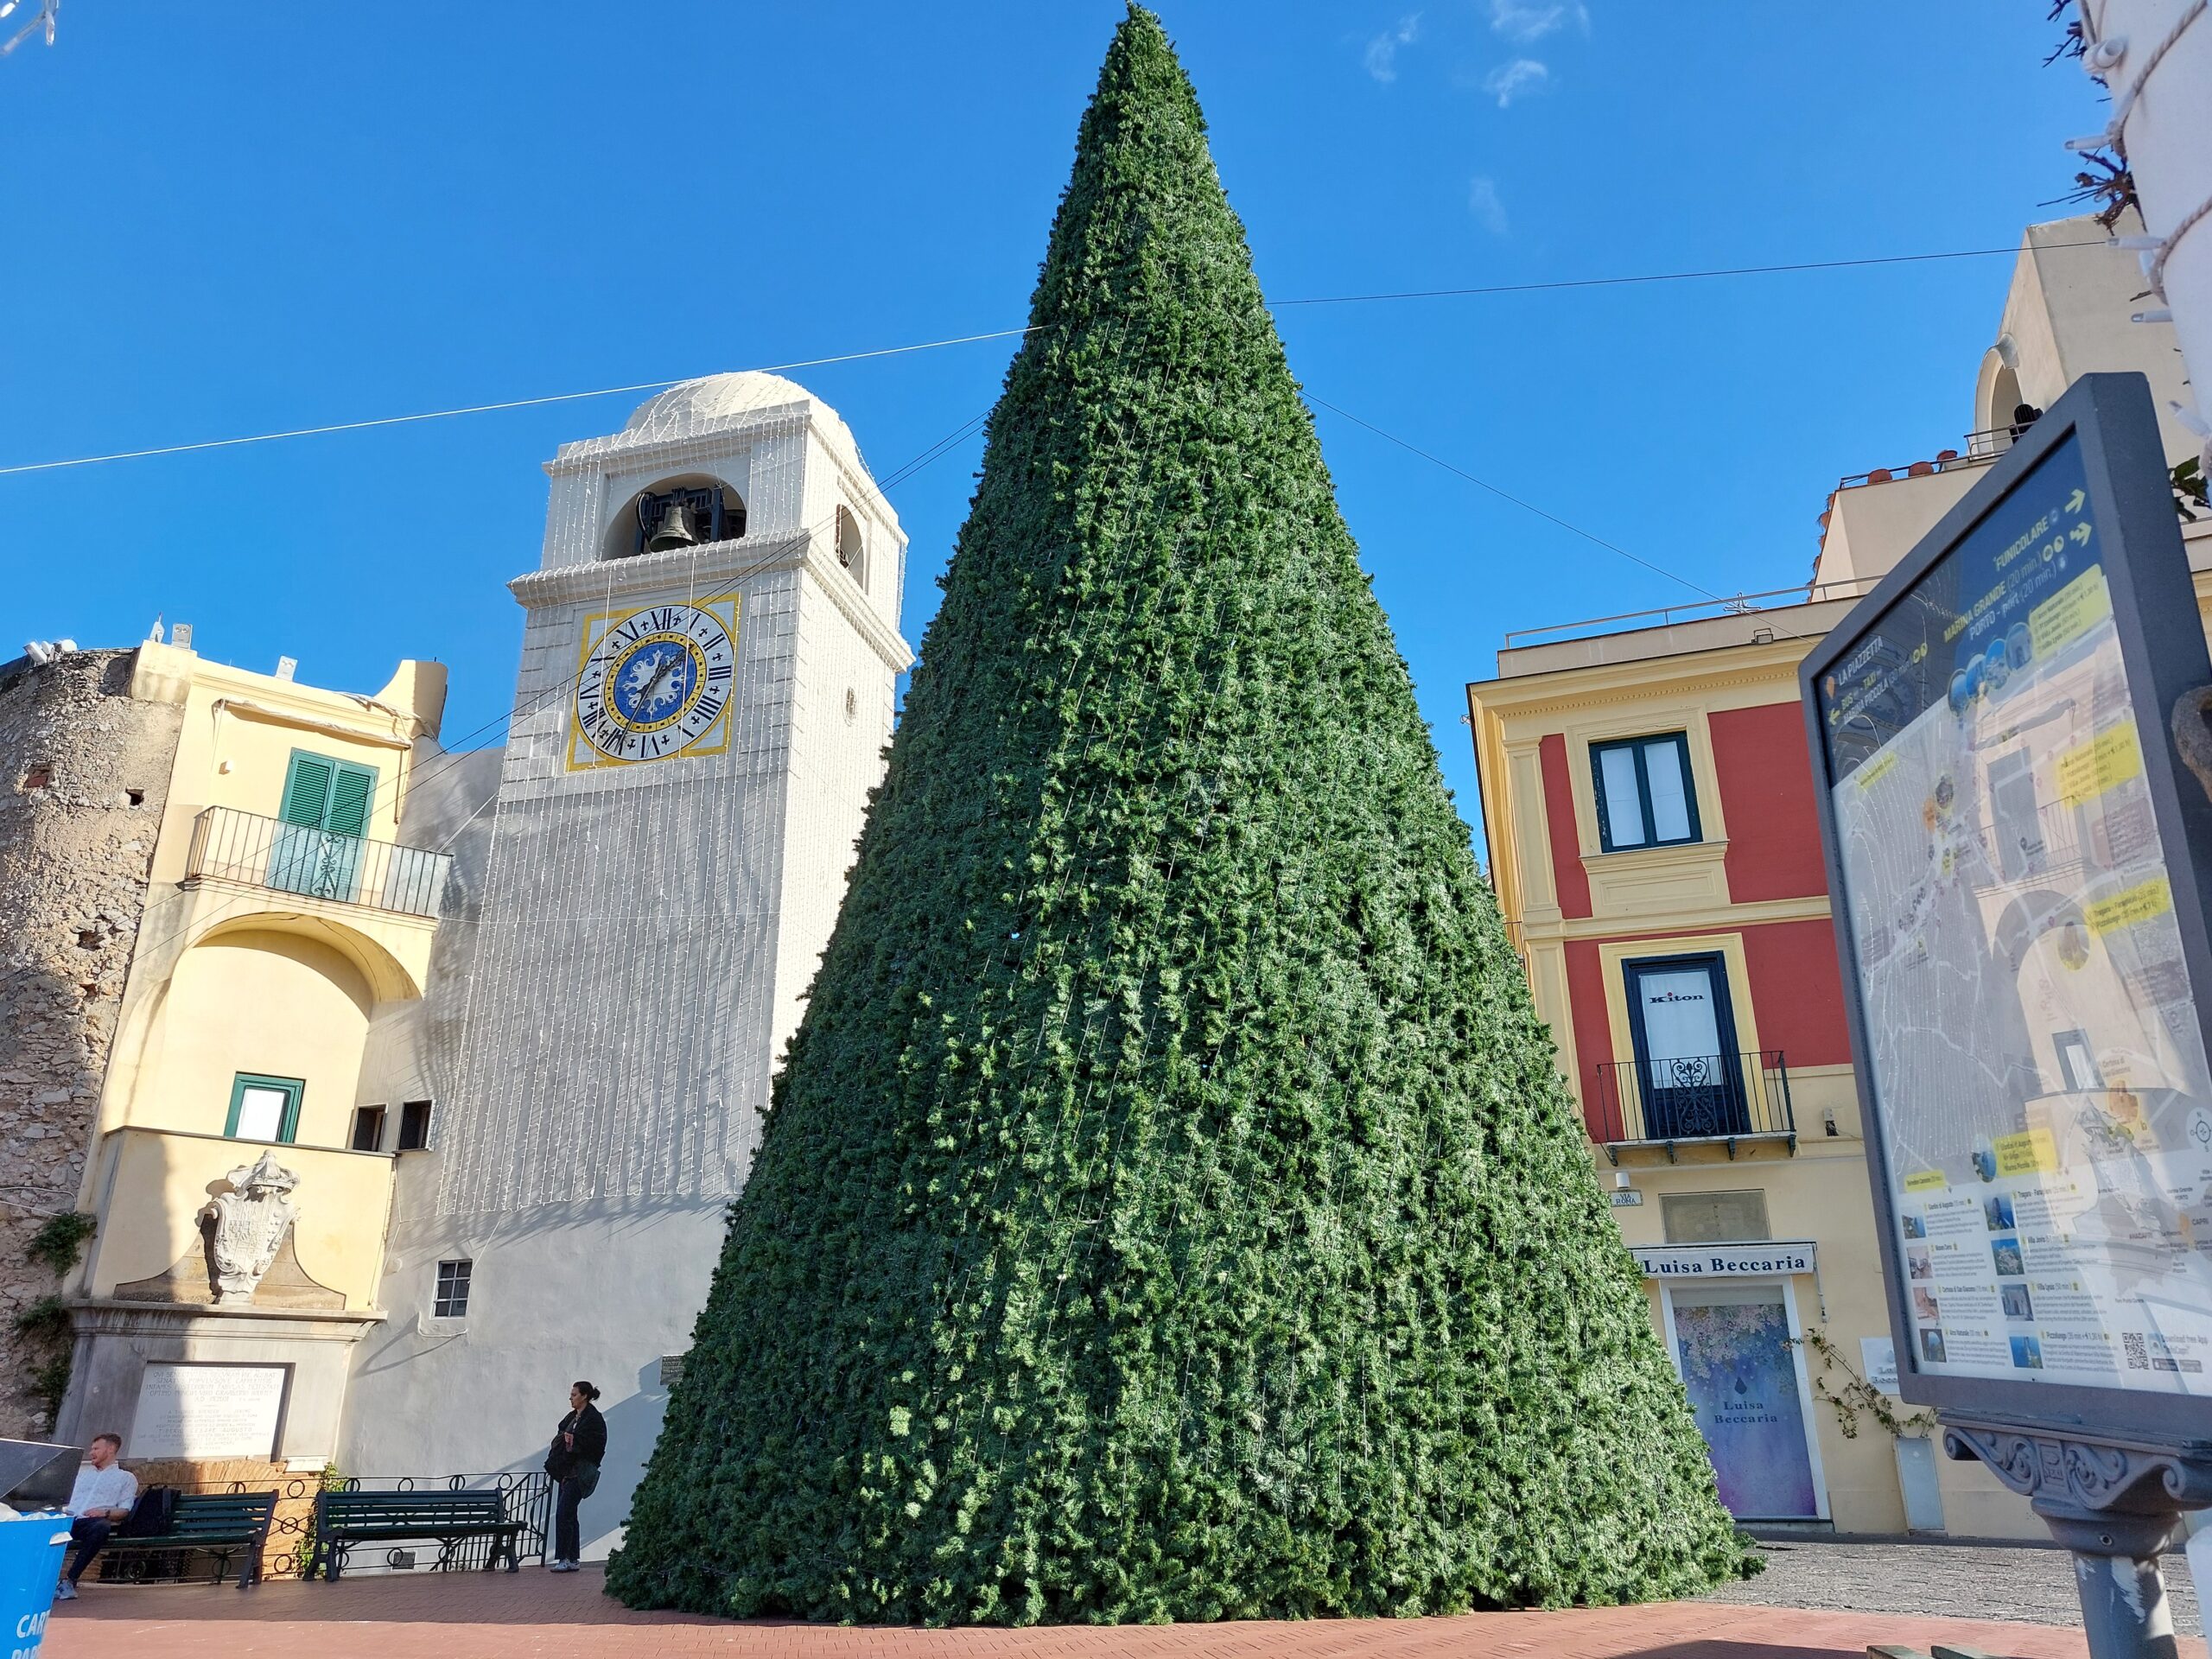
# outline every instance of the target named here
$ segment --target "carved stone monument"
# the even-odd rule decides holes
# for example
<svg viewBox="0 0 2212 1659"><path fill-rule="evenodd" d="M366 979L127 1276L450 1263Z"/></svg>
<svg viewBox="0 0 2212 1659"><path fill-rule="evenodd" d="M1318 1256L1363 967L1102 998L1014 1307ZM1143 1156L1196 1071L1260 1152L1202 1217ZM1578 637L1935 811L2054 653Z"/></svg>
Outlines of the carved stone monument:
<svg viewBox="0 0 2212 1659"><path fill-rule="evenodd" d="M206 1244L216 1305L250 1301L257 1285L276 1259L299 1211L290 1196L300 1178L275 1161L273 1152L264 1152L256 1164L234 1168L226 1178L231 1190L216 1195L200 1213Z"/></svg>

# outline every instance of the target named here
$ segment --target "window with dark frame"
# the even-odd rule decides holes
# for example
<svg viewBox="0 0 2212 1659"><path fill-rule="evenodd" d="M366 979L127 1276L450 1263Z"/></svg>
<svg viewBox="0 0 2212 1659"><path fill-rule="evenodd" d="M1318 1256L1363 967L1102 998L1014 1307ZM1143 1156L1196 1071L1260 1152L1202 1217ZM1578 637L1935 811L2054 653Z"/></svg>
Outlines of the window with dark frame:
<svg viewBox="0 0 2212 1659"><path fill-rule="evenodd" d="M1701 837L1687 734L1672 733L1591 745L1592 766L1602 851L1611 852L1697 842Z"/></svg>
<svg viewBox="0 0 2212 1659"><path fill-rule="evenodd" d="M358 1107L354 1111L349 1145L352 1151L375 1152L381 1150L387 1113L385 1107L380 1104Z"/></svg>
<svg viewBox="0 0 2212 1659"><path fill-rule="evenodd" d="M436 1285L434 1297L433 1317L439 1319L463 1318L467 1312L473 1270L473 1260L442 1260L438 1263Z"/></svg>
<svg viewBox="0 0 2212 1659"><path fill-rule="evenodd" d="M403 1152L423 1149L429 1147L432 1116L432 1102L426 1100L404 1102L402 1106L396 1150Z"/></svg>

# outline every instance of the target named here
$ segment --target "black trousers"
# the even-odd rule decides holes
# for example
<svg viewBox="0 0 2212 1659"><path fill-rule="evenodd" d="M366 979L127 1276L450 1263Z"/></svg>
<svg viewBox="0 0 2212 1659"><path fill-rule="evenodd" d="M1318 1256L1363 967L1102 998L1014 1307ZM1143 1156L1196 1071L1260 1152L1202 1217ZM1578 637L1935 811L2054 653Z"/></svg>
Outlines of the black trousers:
<svg viewBox="0 0 2212 1659"><path fill-rule="evenodd" d="M115 1523L104 1517L83 1517L72 1520L71 1535L76 1548L67 1575L72 1586L77 1583L93 1559L112 1534Z"/></svg>
<svg viewBox="0 0 2212 1659"><path fill-rule="evenodd" d="M579 1507L584 1495L584 1483L575 1478L564 1478L558 1481L555 1520L554 1556L558 1560L576 1561L580 1554Z"/></svg>

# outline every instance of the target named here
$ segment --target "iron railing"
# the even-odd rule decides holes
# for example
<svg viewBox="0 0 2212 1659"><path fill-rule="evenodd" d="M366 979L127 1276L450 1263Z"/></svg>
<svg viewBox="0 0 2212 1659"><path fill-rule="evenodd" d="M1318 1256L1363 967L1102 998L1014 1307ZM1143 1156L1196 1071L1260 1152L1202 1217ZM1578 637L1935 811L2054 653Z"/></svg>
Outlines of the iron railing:
<svg viewBox="0 0 2212 1659"><path fill-rule="evenodd" d="M2014 435L2009 427L1968 433L1962 441L1967 445L1964 453L1952 448L1942 449L1933 460L1916 461L1897 467L1878 467L1840 480L1839 491L1888 482L1902 477L1917 477L1986 466L2011 448Z"/></svg>
<svg viewBox="0 0 2212 1659"><path fill-rule="evenodd" d="M1751 593L1509 632L1504 637L1505 650L1517 650L1541 644L1554 644L1589 633L1624 632L1734 615L1744 615L1859 597L1872 588L1878 578L1871 577Z"/></svg>
<svg viewBox="0 0 2212 1659"><path fill-rule="evenodd" d="M294 824L226 807L209 807L195 817L185 879L216 878L300 895L416 916L436 916L451 860L449 855Z"/></svg>
<svg viewBox="0 0 2212 1659"><path fill-rule="evenodd" d="M1782 1051L1754 1052L1599 1064L1593 1067L1592 1086L1586 1105L1586 1122L1592 1140L1610 1148L1639 1144L1668 1146L1688 1141L1726 1141L1732 1155L1736 1141L1756 1137L1786 1137L1794 1144L1796 1133L1787 1070Z"/></svg>
<svg viewBox="0 0 2212 1659"><path fill-rule="evenodd" d="M546 1558L552 1517L553 1484L543 1472L349 1478L311 1473L252 1480L197 1483L153 1480L147 1484L187 1494L236 1494L276 1491L277 1497L264 1553L263 1572L268 1579L299 1577L314 1543L314 1498L319 1491L490 1491L505 1495L506 1517L517 1522L516 1548L519 1559L543 1562ZM496 1541L480 1535L442 1546L436 1540L348 1549L341 1565L345 1574L487 1568ZM235 1572L238 1546L143 1553L97 1558L95 1573L101 1582L179 1582L209 1573Z"/></svg>

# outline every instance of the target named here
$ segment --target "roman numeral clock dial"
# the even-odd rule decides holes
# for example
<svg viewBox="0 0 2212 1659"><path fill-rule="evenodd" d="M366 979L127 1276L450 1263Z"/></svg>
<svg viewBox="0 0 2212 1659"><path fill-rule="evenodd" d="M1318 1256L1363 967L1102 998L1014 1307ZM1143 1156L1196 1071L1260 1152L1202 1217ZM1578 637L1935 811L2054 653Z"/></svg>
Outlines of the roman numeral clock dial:
<svg viewBox="0 0 2212 1659"><path fill-rule="evenodd" d="M682 755L721 753L728 748L735 656L736 601L733 599L700 606L670 604L594 617L586 623L585 649L575 692L573 732L568 760L569 769L650 762Z"/></svg>

